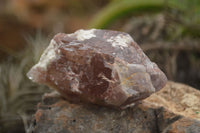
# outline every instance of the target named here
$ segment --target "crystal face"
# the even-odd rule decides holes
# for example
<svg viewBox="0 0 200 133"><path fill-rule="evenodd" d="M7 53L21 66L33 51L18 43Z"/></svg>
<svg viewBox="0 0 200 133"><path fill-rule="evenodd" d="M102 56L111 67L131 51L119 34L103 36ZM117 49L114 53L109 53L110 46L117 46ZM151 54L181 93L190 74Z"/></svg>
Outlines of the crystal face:
<svg viewBox="0 0 200 133"><path fill-rule="evenodd" d="M143 99L149 96L153 93L163 88L167 81L165 74L161 71L155 63L151 62L132 38L126 33L116 31L91 29L92 30L79 30L74 33L70 34L58 33L52 40L50 44L42 55L39 62L34 66L31 69L27 74L30 79L35 82L46 85L57 90L63 96L67 99L73 101L79 101L101 105L124 108L134 104Z"/></svg>

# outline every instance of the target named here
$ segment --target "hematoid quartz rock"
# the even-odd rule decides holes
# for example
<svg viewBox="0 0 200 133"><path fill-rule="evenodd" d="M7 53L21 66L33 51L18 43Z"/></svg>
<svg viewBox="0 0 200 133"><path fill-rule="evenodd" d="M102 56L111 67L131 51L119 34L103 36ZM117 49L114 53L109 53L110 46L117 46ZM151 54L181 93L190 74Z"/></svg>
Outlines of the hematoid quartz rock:
<svg viewBox="0 0 200 133"><path fill-rule="evenodd" d="M71 101L78 101L97 104L100 105L124 108L135 104L139 101L147 97L164 87L167 81L165 74L161 71L155 63L151 62L141 49L131 37L131 36L126 33L116 31L91 29L92 30L79 30L74 33L70 34L59 33L52 39L50 44L42 55L39 62L31 68L31 69L28 73L28 77L35 82L46 85L57 90L62 96Z"/></svg>

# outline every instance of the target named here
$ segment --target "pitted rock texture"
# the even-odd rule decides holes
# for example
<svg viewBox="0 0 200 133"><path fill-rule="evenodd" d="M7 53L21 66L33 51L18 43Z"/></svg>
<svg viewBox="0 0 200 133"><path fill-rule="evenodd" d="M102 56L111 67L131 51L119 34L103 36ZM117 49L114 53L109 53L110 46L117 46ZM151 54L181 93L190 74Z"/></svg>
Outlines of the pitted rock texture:
<svg viewBox="0 0 200 133"><path fill-rule="evenodd" d="M43 100L39 103L37 111L34 116L30 127L28 132L35 133L200 133L200 121L198 120L175 114L169 110L164 107L156 106L146 99L141 102L138 106L127 108L123 110L118 110L110 108L102 107L96 105L80 104L75 104L71 102L64 100L57 92L52 92L43 96ZM151 97L157 98L154 94ZM170 89L165 87L164 89ZM174 84L178 86L178 84Z"/></svg>
<svg viewBox="0 0 200 133"><path fill-rule="evenodd" d="M67 34L61 33L56 35L52 40L50 44L41 57L40 61L29 71L28 76L31 79L35 82L47 85L52 88L55 88L63 96L68 100L77 101L82 101L101 105L125 108L136 103L141 100L149 96L153 93L163 88L167 81L165 74L159 69L155 63L151 62L132 38L126 33L115 31L90 29L92 30L79 30L71 34Z"/></svg>

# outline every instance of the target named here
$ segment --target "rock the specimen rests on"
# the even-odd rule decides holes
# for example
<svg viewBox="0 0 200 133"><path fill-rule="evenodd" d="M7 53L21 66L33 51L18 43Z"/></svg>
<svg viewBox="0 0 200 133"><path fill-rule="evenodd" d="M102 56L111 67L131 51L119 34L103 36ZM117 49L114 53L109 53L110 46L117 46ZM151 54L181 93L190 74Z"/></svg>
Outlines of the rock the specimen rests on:
<svg viewBox="0 0 200 133"><path fill-rule="evenodd" d="M151 62L141 49L128 34L122 32L106 30L100 30L93 29L89 30L79 30L71 34L66 34L62 33L58 34L52 39L50 44L41 57L40 61L28 72L28 77L35 82L43 84L55 89L63 96L70 101L92 103L100 105L124 108L135 104L139 101L147 97L164 87L167 81L165 74L161 71L155 63Z"/></svg>
<svg viewBox="0 0 200 133"><path fill-rule="evenodd" d="M32 120L29 132L34 133L200 133L200 123L199 119L194 118L200 118L198 114L194 115L189 115L187 110L184 111L188 116L176 114L167 109L173 108L167 108L164 104L168 102L172 105L175 104L174 100L176 98L166 101L167 99L160 100L158 96L166 95L170 97L176 97L171 93L166 93L166 91L176 90L175 94L176 96L183 91L184 93L187 89L187 93L193 96L198 96L200 93L199 91L192 95L194 88L185 89L189 86L182 85L175 83L169 83L158 93L152 95L148 98L144 100L137 106L133 108L127 108L123 110L118 110L110 108L102 107L95 105L75 104L63 99L57 92L53 92L49 94L44 94L42 101L38 104L38 108ZM184 106L180 102L181 100L177 102L177 106ZM174 88L182 87L179 91L170 87L176 87ZM156 106L155 103L159 103L164 106ZM153 98L156 102L151 102Z"/></svg>

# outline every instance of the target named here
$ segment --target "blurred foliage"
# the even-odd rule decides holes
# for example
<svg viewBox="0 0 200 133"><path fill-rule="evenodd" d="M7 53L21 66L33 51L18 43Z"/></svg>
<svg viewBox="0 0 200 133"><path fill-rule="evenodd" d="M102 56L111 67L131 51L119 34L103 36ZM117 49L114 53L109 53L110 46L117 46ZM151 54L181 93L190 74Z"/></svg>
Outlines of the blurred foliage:
<svg viewBox="0 0 200 133"><path fill-rule="evenodd" d="M172 22L169 29L170 30L169 35L174 39L182 36L189 35L193 37L200 37L200 0L166 0L167 10L167 16L170 21L172 21Z"/></svg>
<svg viewBox="0 0 200 133"><path fill-rule="evenodd" d="M41 100L41 95L48 91L47 87L41 85L39 86L36 84L32 82L27 78L26 74L31 67L38 61L44 49L47 45L49 41L48 37L44 36L39 32L38 32L35 37L35 38L30 37L26 37L28 46L20 53L16 56L14 57L10 57L7 61L0 63L0 76L1 74L0 83L0 126L1 124L0 132L5 132L10 128L12 128L13 123L15 126L21 122L25 127L27 130L28 126L28 120L30 120L31 114L33 114L36 108L37 103ZM12 121L12 123L9 122Z"/></svg>
<svg viewBox="0 0 200 133"><path fill-rule="evenodd" d="M200 26L200 1L198 0L167 0L167 4L172 10L174 14L176 14L177 17L181 20L183 24L187 25Z"/></svg>
<svg viewBox="0 0 200 133"><path fill-rule="evenodd" d="M199 37L200 35L200 0L120 0L111 0L113 1L109 4L98 13L91 22L89 26L91 28L101 28L99 29L107 28L115 22L116 20L123 19L123 17L127 16L134 13L136 14L147 13L158 11L165 11L167 19L168 19L169 27L166 27L166 30L168 30L169 39L174 39L178 38L182 36L189 35L195 37Z"/></svg>
<svg viewBox="0 0 200 133"><path fill-rule="evenodd" d="M99 14L96 15L93 20L89 26L91 28L95 28L100 29L107 28L111 23L117 19L118 19L123 16L126 16L131 13L135 12L136 13L147 12L154 11L152 12L159 11L163 8L163 0L120 0L113 0L113 1L100 11Z"/></svg>

